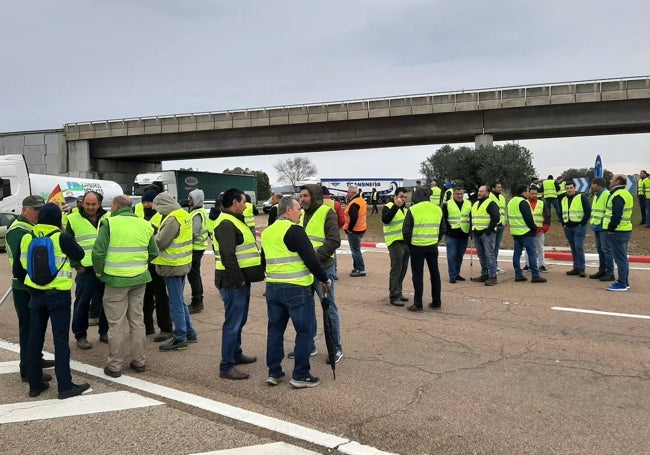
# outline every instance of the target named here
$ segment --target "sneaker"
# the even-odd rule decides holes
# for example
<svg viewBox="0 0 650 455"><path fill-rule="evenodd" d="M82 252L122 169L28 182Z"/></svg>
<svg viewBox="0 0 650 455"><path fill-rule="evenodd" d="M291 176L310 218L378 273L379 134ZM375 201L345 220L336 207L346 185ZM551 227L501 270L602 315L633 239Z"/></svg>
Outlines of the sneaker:
<svg viewBox="0 0 650 455"><path fill-rule="evenodd" d="M543 265L542 265L540 266L539 267L539 271L543 273L548 273L548 269Z"/></svg>
<svg viewBox="0 0 650 455"><path fill-rule="evenodd" d="M288 353L287 358L290 359L295 359L295 351L292 351ZM311 357L316 356L318 353L317 349L314 347L313 351L310 354Z"/></svg>
<svg viewBox="0 0 650 455"><path fill-rule="evenodd" d="M589 275L590 280L591 279L599 279L606 274L602 271L597 271L599 272Z"/></svg>
<svg viewBox="0 0 650 455"><path fill-rule="evenodd" d="M506 271L503 269L497 267L496 273L499 274L504 274Z"/></svg>
<svg viewBox="0 0 650 455"><path fill-rule="evenodd" d="M525 265L525 266L522 270L525 272L530 272L530 268L529 265Z"/></svg>
<svg viewBox="0 0 650 455"><path fill-rule="evenodd" d="M76 340L77 347L84 350L87 350L92 348L92 345L88 342L87 338L83 337L85 338L80 338Z"/></svg>
<svg viewBox="0 0 650 455"><path fill-rule="evenodd" d="M611 285L607 288L608 291L619 292L627 292L630 288L631 287L622 284L617 281Z"/></svg>
<svg viewBox="0 0 650 455"><path fill-rule="evenodd" d="M286 377L285 373L282 373L278 376L269 375L266 380L266 383L271 386L275 386L279 384L284 381Z"/></svg>
<svg viewBox="0 0 650 455"><path fill-rule="evenodd" d="M198 341L197 334L195 333L191 334L192 335L188 334L187 337L187 343L197 343Z"/></svg>
<svg viewBox="0 0 650 455"><path fill-rule="evenodd" d="M547 282L547 279L543 277L539 276L538 277L534 277L531 279L531 283L543 283Z"/></svg>
<svg viewBox="0 0 650 455"><path fill-rule="evenodd" d="M314 387L320 384L320 379L311 375L301 379L291 379L290 382L291 385L296 388L307 388Z"/></svg>
<svg viewBox="0 0 650 455"><path fill-rule="evenodd" d="M88 383L83 383L78 385L73 384L71 389L58 393L58 399L65 399L81 395L92 391Z"/></svg>
<svg viewBox="0 0 650 455"><path fill-rule="evenodd" d="M100 342L104 343L108 343L108 335L106 334L100 334L99 339Z"/></svg>
<svg viewBox="0 0 650 455"><path fill-rule="evenodd" d="M168 340L173 337L173 334L170 332L159 332L161 333L154 338L154 342L162 342Z"/></svg>
<svg viewBox="0 0 650 455"><path fill-rule="evenodd" d="M350 274L350 277L364 277L366 276L366 272L364 271L353 270Z"/></svg>
<svg viewBox="0 0 650 455"><path fill-rule="evenodd" d="M528 280L525 276L521 275L517 275L519 276L515 276L515 282L523 282Z"/></svg>
<svg viewBox="0 0 650 455"><path fill-rule="evenodd" d="M337 349L337 350L334 357L335 358L335 362L333 363L339 363L343 356L343 353L341 349ZM326 360L326 364L330 365L331 363L328 355L328 357Z"/></svg>
<svg viewBox="0 0 650 455"><path fill-rule="evenodd" d="M182 341L175 339L177 338L172 338L170 342L159 345L159 351L180 351L185 350L189 347L187 341Z"/></svg>
<svg viewBox="0 0 650 455"><path fill-rule="evenodd" d="M220 371L219 376L221 378L233 380L243 380L247 379L251 376L247 373L241 372L234 367L229 370L224 372L225 371Z"/></svg>
<svg viewBox="0 0 650 455"><path fill-rule="evenodd" d="M480 276L478 277L474 277L469 280L472 282L476 282L483 283L487 281L488 280L488 276Z"/></svg>
<svg viewBox="0 0 650 455"><path fill-rule="evenodd" d="M142 373L146 371L146 366L144 365L138 365L132 361L131 361L129 365L129 368L137 372L138 373Z"/></svg>
<svg viewBox="0 0 650 455"><path fill-rule="evenodd" d="M46 382L42 382L38 387L34 389L30 388L29 393L29 397L36 397L40 396L40 394L49 389L50 385Z"/></svg>
<svg viewBox="0 0 650 455"><path fill-rule="evenodd" d="M117 378L118 378L121 376L121 372L119 371L113 371L108 368L108 366L105 366L103 372L104 370L104 374L110 377Z"/></svg>
<svg viewBox="0 0 650 455"><path fill-rule="evenodd" d="M608 282L617 280L613 274L610 275L604 275L599 278L599 281L604 282Z"/></svg>

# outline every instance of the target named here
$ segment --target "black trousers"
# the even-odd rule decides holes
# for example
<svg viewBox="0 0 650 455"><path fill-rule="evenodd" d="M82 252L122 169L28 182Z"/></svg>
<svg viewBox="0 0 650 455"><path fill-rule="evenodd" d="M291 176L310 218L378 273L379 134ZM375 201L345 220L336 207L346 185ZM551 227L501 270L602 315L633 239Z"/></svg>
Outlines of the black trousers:
<svg viewBox="0 0 650 455"><path fill-rule="evenodd" d="M407 244L403 241L397 241L388 246L390 261L389 284L389 299L399 298L402 293L402 284L408 269L409 255L409 249Z"/></svg>
<svg viewBox="0 0 650 455"><path fill-rule="evenodd" d="M155 307L157 324L161 332L173 332L173 328L169 308L169 300L163 278L157 274L154 264L149 264L149 271L153 280L146 284L143 307L144 321L146 333L153 334L155 331L153 319L153 312Z"/></svg>
<svg viewBox="0 0 650 455"><path fill-rule="evenodd" d="M429 271L431 286L431 295L433 306L441 306L441 282L438 264L438 249L437 245L431 246L417 246L409 245L411 265L412 279L415 294L414 299L414 305L417 307L422 307L423 290L424 290L423 278L424 264L426 260Z"/></svg>
<svg viewBox="0 0 650 455"><path fill-rule="evenodd" d="M203 306L203 288L200 267L201 269L201 261L205 250L193 250L191 268L187 276L191 289L191 306Z"/></svg>
<svg viewBox="0 0 650 455"><path fill-rule="evenodd" d="M645 195L637 195L638 200L641 214L641 219L640 223L642 224L646 224L646 199Z"/></svg>

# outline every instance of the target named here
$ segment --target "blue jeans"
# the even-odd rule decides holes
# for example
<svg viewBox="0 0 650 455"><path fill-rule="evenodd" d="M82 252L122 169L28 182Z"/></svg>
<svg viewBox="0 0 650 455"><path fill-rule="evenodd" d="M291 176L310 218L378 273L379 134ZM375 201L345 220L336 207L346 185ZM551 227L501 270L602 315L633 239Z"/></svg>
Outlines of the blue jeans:
<svg viewBox="0 0 650 455"><path fill-rule="evenodd" d="M340 326L338 310L336 306L335 299L334 283L335 269L333 266L325 270L328 277L331 281L330 289L328 295L330 303L328 312L332 325L335 337L335 347L342 350L340 332ZM323 294L321 283L316 279L313 286L318 297L322 300ZM314 336L316 335L317 327L316 317L315 319L314 328Z"/></svg>
<svg viewBox="0 0 650 455"><path fill-rule="evenodd" d="M650 226L650 198L646 198L646 202L645 206L646 212L646 226Z"/></svg>
<svg viewBox="0 0 650 455"><path fill-rule="evenodd" d="M167 290L169 298L169 308L170 314L174 327L174 338L179 341L186 341L188 335L196 334L196 330L193 326L190 318L189 311L185 303L183 293L185 280L185 276L172 276L168 277L163 277Z"/></svg>
<svg viewBox="0 0 650 455"><path fill-rule="evenodd" d="M365 271L365 265L362 254L361 249L361 242L364 234L356 233L352 231L348 231L347 235L353 261L353 268L358 271Z"/></svg>
<svg viewBox="0 0 650 455"><path fill-rule="evenodd" d="M565 235L570 245L573 259L573 268L579 270L585 270L585 265L586 261L585 259L584 244L586 236L586 226L579 225L574 227L565 227L564 229Z"/></svg>
<svg viewBox="0 0 650 455"><path fill-rule="evenodd" d="M222 338L220 372L227 372L235 366L235 361L241 358L243 354L241 343L241 336L244 325L246 324L249 310L250 294L250 283L242 287L235 287L221 288L219 291L225 307L225 317L222 330Z"/></svg>
<svg viewBox="0 0 650 455"><path fill-rule="evenodd" d="M552 219L552 207L554 208L559 221L563 220L562 219L562 214L560 209L560 205L557 198L544 198L544 209L548 218L549 224Z"/></svg>
<svg viewBox="0 0 650 455"><path fill-rule="evenodd" d="M42 350L49 318L51 324L55 354L55 371L59 393L73 388L70 366L69 332L71 317L71 291L47 291L49 293L33 294L29 303L30 313L30 332L28 344L27 365L27 375L31 389L40 389L42 382Z"/></svg>
<svg viewBox="0 0 650 455"><path fill-rule="evenodd" d="M496 277L496 259L494 253L496 233L485 233L479 236L474 235L474 240L481 267L481 276L491 278Z"/></svg>
<svg viewBox="0 0 650 455"><path fill-rule="evenodd" d="M594 231L596 247L599 257L599 272L603 272L607 275L613 275L614 269L613 259L611 246L608 239L608 232L602 230L600 231Z"/></svg>
<svg viewBox="0 0 650 455"><path fill-rule="evenodd" d="M608 232L608 240L611 247L614 262L615 262L618 269L618 282L629 287L629 264L627 254L628 243L631 237L631 232Z"/></svg>
<svg viewBox="0 0 650 455"><path fill-rule="evenodd" d="M287 324L290 318L296 331L295 346L295 364L292 377L297 380L304 379L310 375L310 364L309 359L312 348L315 316L315 304L311 287L282 284L267 283L266 290L267 310L268 314L267 345L266 361L270 376L279 377L283 373L281 363L284 357L283 339Z"/></svg>
<svg viewBox="0 0 650 455"><path fill-rule="evenodd" d="M468 239L467 237L461 238L456 238L448 236L445 236L445 241L447 254L448 270L449 278L454 279L461 274L460 272L464 255L467 247Z"/></svg>
<svg viewBox="0 0 650 455"><path fill-rule="evenodd" d="M495 237L494 254L495 266L498 267L497 263L498 261L498 257L500 246L502 241L503 235L505 228L503 225L497 225L495 233Z"/></svg>
<svg viewBox="0 0 650 455"><path fill-rule="evenodd" d="M90 306L93 299L102 299L104 291L104 283L97 278L92 268L86 268L83 273L77 273L75 279L75 291L74 312L72 322L72 330L76 339L87 338L88 324ZM99 335L105 335L108 331L108 323L103 311L103 306L100 306L99 319Z"/></svg>
<svg viewBox="0 0 650 455"><path fill-rule="evenodd" d="M513 236L514 243L513 260L513 265L516 276L524 276L520 265L520 261L523 250L525 249L528 256L530 258L537 258L537 255L534 236L526 235L522 236ZM529 261L529 266L533 278L541 276L540 275L538 264L536 259Z"/></svg>

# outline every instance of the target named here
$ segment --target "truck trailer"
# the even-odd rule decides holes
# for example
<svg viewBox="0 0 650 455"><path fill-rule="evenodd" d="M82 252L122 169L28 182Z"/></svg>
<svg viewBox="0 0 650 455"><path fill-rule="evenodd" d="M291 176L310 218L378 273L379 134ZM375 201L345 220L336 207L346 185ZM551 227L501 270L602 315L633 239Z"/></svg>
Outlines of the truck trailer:
<svg viewBox="0 0 650 455"><path fill-rule="evenodd" d="M374 187L378 193L379 203L385 203L391 201L397 188L403 186L403 178L323 178L319 180L308 180L296 183L296 192L299 192L300 185L309 184L319 184L327 188L332 199L344 201L349 186L354 185L358 187L362 192L364 198L369 198Z"/></svg>

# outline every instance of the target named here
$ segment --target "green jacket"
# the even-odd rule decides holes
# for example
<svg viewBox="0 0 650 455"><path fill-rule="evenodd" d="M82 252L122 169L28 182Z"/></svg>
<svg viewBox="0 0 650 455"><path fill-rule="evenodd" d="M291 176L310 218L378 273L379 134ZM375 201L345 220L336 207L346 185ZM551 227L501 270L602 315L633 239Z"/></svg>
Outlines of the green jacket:
<svg viewBox="0 0 650 455"><path fill-rule="evenodd" d="M151 281L151 276L148 270L141 274L134 277L120 277L104 274L105 260L110 238L110 230L109 225L106 221L102 221L99 228L97 238L93 247L92 256L94 272L99 276L101 281L110 286L120 288L141 285ZM148 246L149 262L157 257L159 252L157 245L152 236ZM137 217L129 207L123 207L110 216L126 216Z"/></svg>
<svg viewBox="0 0 650 455"><path fill-rule="evenodd" d="M20 250L20 246L22 238L26 234L25 230L21 229L14 229L8 231L6 235L7 256L15 253ZM28 291L28 287L24 285L24 283L15 278L12 281L12 288L20 290ZM32 225L29 221L21 215L15 221L20 221Z"/></svg>

